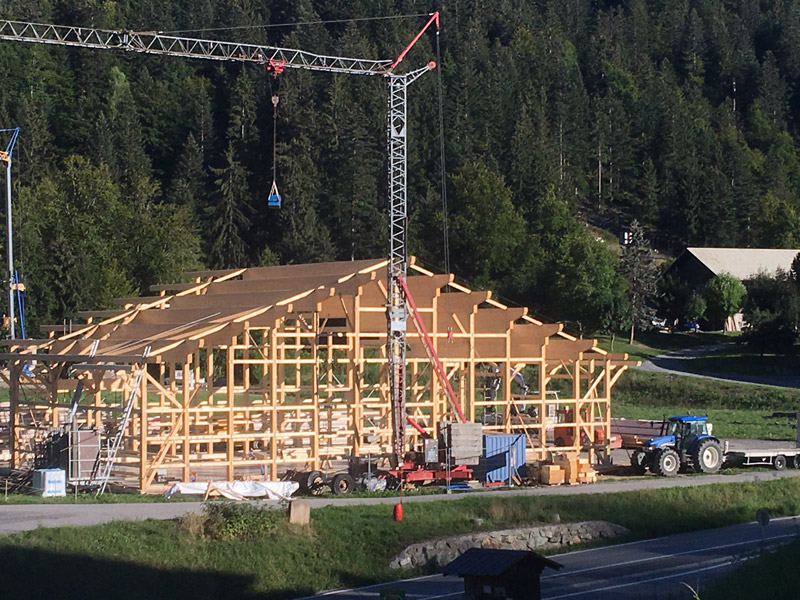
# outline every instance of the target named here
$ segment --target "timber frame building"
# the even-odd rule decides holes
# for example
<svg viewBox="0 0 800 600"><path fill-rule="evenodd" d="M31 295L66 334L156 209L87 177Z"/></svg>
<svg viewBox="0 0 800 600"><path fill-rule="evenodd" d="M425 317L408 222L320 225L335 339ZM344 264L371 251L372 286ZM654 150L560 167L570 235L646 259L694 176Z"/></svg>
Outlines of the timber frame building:
<svg viewBox="0 0 800 600"><path fill-rule="evenodd" d="M32 466L36 445L48 431L65 423L71 405L77 405L76 422L103 431L108 438L124 423L114 478L143 491L153 491L157 473L185 481L258 477L276 479L287 470L332 469L340 459L384 455L393 451L392 418L386 372L386 260L364 260L189 273L189 283L152 286L155 296L120 299L121 310L80 312L87 323L67 332L60 325L42 328L50 335L46 339L6 341L10 411L6 450L15 468ZM417 265L411 257L407 284L467 420L484 423L485 431L526 434L529 459L543 458L555 443L554 429L570 431L564 450L609 440L611 389L630 363L625 355L610 355L591 340L579 340L563 332L561 324L546 324L529 316L525 308L512 308L494 300L490 291L473 291L454 282L452 275L435 274ZM407 361L407 412L419 426L435 437L438 422L453 419L452 406L432 368L416 327L409 318ZM408 428L410 446L420 443L420 432ZM129 400L133 411L127 422L120 417Z"/></svg>

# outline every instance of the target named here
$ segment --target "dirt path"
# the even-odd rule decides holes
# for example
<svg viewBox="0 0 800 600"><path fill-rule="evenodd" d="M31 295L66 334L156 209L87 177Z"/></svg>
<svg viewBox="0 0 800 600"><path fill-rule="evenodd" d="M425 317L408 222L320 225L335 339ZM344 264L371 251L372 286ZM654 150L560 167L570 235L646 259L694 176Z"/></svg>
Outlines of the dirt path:
<svg viewBox="0 0 800 600"><path fill-rule="evenodd" d="M693 373L688 370L688 362L692 360L733 344L736 342L727 342L718 344L699 346L694 348L678 350L662 354L642 363L637 369L650 372L666 373L710 379L733 381L737 382L788 388L800 388L800 375L758 375L738 373L724 373L702 374Z"/></svg>

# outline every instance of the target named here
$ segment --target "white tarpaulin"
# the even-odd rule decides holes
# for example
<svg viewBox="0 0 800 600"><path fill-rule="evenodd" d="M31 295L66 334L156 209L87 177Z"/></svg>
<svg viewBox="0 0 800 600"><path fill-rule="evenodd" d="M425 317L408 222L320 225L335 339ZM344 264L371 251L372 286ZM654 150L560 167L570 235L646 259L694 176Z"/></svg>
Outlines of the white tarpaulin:
<svg viewBox="0 0 800 600"><path fill-rule="evenodd" d="M168 498L177 493L189 495L207 495L217 493L231 499L242 500L248 497L266 497L271 500L286 500L299 488L298 482L288 481L215 481L213 482L183 482L175 483L164 495Z"/></svg>

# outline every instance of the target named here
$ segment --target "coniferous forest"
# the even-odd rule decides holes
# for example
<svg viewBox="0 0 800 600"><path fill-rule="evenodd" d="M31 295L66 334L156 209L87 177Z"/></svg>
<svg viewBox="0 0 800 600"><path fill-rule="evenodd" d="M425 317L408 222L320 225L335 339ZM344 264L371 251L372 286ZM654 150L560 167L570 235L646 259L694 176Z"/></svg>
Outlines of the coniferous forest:
<svg viewBox="0 0 800 600"><path fill-rule="evenodd" d="M606 324L627 284L612 240L636 220L654 249L673 255L688 246L800 247L800 91L800 0L554 0L24 0L0 0L0 18L102 28L173 32L183 36L280 45L322 54L393 59L423 25L426 18L370 19L442 11L441 71L428 73L409 88L409 156L410 250L424 264L441 271L445 266L437 82L442 79L450 267L464 283L490 287L545 318L569 321L575 331L594 331ZM276 78L259 66L1 41L0 46L0 127L22 127L14 162L15 260L28 286L28 319L33 325L70 319L78 309L113 307L113 298L145 294L150 284L177 280L185 270L381 257L386 254L386 87L381 78L287 70ZM437 58L433 33L424 36L399 68L407 71ZM283 208L269 209L266 202L272 180L273 133ZM280 96L274 132L272 94ZM259 25L334 21L271 28Z"/></svg>

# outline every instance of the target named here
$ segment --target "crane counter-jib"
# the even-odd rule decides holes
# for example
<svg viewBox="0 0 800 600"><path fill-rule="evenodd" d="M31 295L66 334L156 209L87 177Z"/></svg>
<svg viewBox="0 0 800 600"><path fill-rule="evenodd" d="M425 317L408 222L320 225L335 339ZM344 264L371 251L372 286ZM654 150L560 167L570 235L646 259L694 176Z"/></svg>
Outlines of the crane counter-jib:
<svg viewBox="0 0 800 600"><path fill-rule="evenodd" d="M326 72L369 75L388 75L393 61L331 56L316 54L301 50L263 45L165 35L158 32L140 32L89 28L4 20L0 22L0 39L18 41L99 49L114 49L141 53L185 57L212 60L250 62L269 65L277 64L284 68L300 68Z"/></svg>

